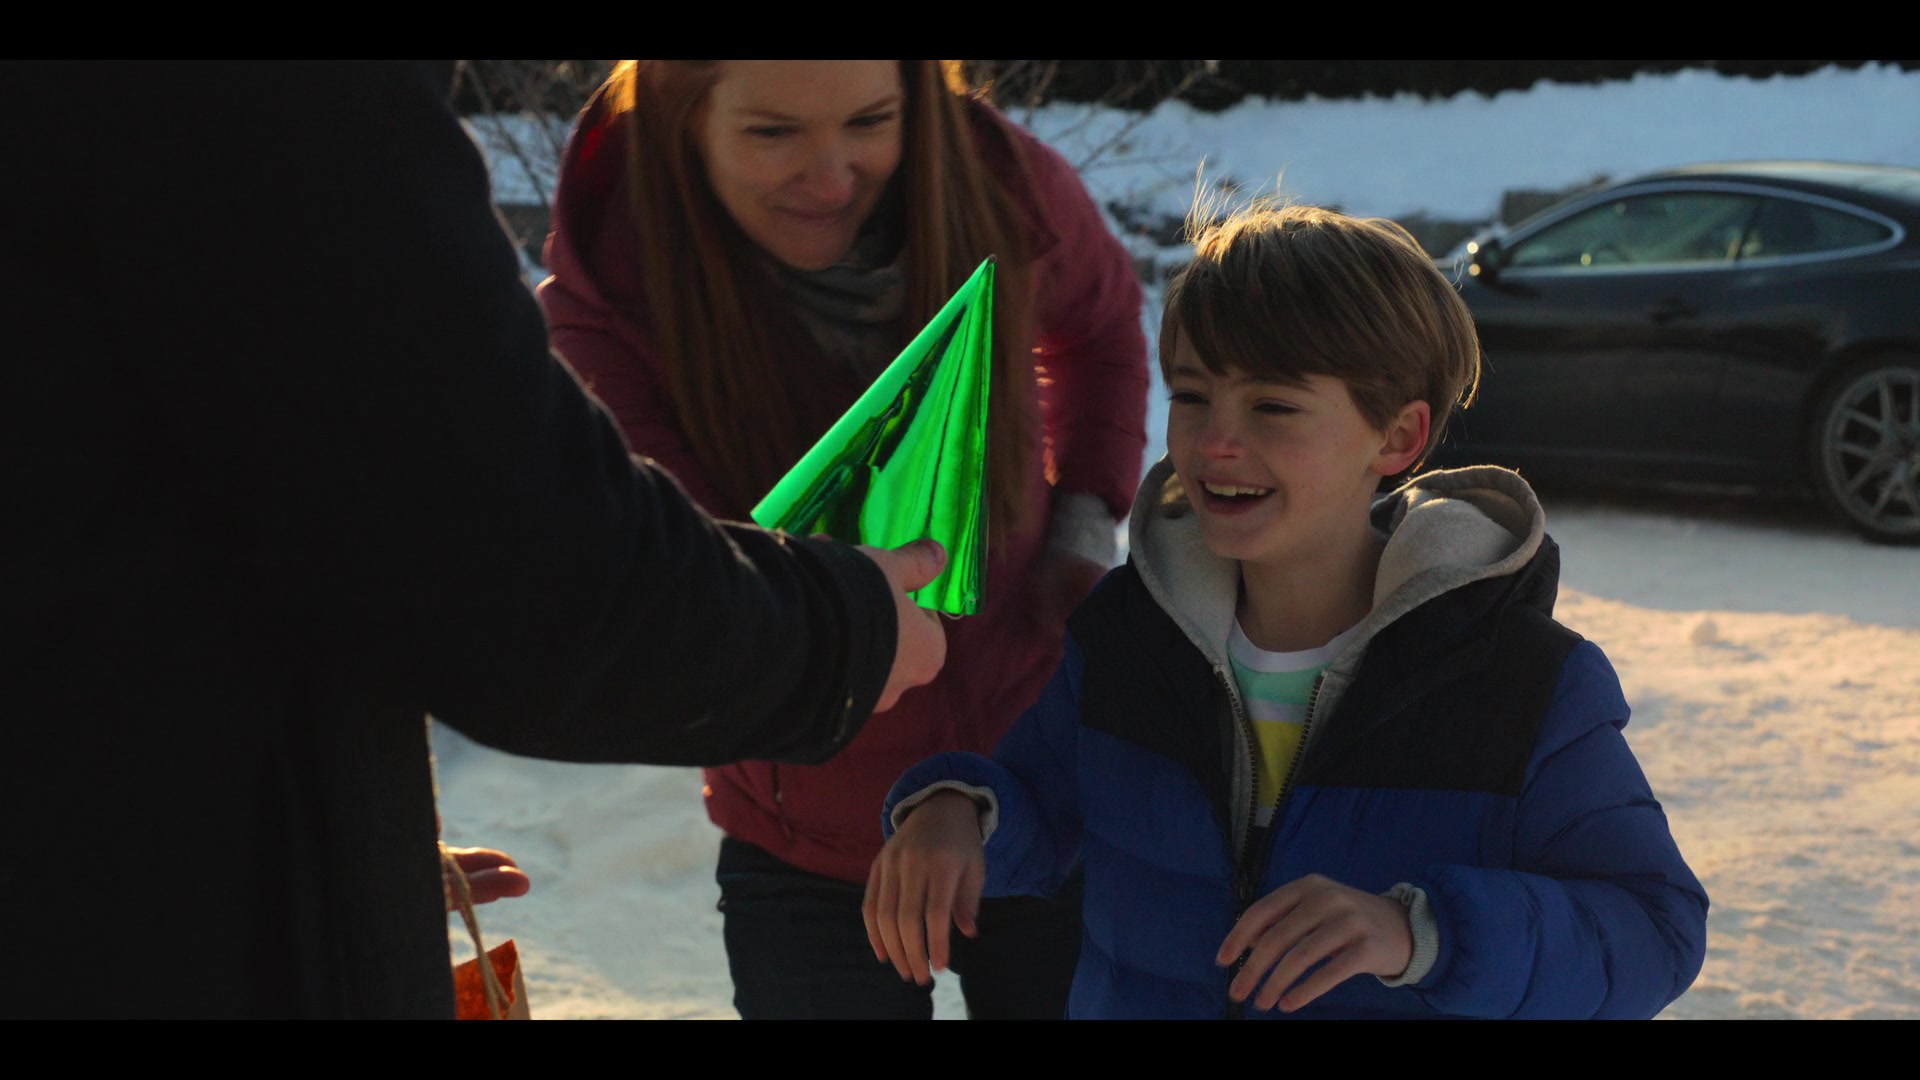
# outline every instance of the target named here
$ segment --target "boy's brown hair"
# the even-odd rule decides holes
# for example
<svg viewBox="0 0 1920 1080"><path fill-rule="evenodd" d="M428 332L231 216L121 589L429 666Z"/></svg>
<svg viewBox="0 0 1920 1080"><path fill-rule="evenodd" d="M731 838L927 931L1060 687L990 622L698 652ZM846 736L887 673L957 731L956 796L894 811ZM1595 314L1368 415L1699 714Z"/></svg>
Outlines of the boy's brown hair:
<svg viewBox="0 0 1920 1080"><path fill-rule="evenodd" d="M1170 370L1175 344L1182 333L1208 370L1221 375L1232 369L1260 377L1296 380L1317 374L1341 378L1363 418L1381 431L1410 401L1427 400L1433 414L1427 443L1409 471L1419 468L1440 440L1453 407L1471 402L1479 377L1480 349L1471 314L1458 293L1404 228L1383 218L1358 219L1317 207L1295 205L1244 209L1199 232L1194 259L1169 283L1158 347L1163 376Z"/></svg>

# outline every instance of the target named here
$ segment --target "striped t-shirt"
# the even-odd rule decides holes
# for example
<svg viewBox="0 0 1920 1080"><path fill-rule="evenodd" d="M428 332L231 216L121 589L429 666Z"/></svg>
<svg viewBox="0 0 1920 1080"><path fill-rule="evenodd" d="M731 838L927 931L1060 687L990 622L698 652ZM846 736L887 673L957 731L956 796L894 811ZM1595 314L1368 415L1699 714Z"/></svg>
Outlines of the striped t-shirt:
<svg viewBox="0 0 1920 1080"><path fill-rule="evenodd" d="M1236 618L1230 634L1228 650L1235 677L1257 744L1260 759L1256 762L1257 792L1255 825L1268 826L1281 794L1281 787L1298 752L1311 691L1318 675L1350 643L1357 627L1349 629L1319 648L1290 652L1273 652L1258 648L1245 635Z"/></svg>

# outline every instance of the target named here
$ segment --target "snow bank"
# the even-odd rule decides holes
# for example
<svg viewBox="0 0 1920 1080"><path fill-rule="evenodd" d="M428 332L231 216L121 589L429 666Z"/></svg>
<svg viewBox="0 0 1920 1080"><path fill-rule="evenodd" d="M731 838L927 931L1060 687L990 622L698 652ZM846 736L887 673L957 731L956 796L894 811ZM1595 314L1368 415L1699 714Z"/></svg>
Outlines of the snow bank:
<svg viewBox="0 0 1920 1080"><path fill-rule="evenodd" d="M1920 76L1886 64L1851 70L1829 68L1803 76L1755 80L1696 70L1588 85L1546 83L1489 97L1471 92L1426 103L1413 96L1278 103L1249 99L1214 115L1171 101L1144 117L1074 105L1050 105L1028 114L1029 125L1076 163L1094 161L1084 174L1095 197L1181 215L1191 202L1196 166L1204 157L1207 175L1356 214L1394 217L1417 213L1452 220L1492 220L1504 190L1522 188L1561 190L1604 175L1616 179L1687 163L1771 158L1826 159L1920 167Z"/></svg>

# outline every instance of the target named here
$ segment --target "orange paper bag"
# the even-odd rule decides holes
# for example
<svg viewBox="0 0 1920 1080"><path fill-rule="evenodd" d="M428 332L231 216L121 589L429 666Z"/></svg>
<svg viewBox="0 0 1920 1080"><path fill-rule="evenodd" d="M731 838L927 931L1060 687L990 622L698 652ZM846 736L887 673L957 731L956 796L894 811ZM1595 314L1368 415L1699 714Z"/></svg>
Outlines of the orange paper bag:
<svg viewBox="0 0 1920 1080"><path fill-rule="evenodd" d="M525 987L514 940L508 939L487 952L486 957L497 980L496 987L504 1000L497 1015L490 1007L485 975L477 958L456 965L454 969L454 984L456 997L456 1018L462 1020L508 1019L530 1020Z"/></svg>

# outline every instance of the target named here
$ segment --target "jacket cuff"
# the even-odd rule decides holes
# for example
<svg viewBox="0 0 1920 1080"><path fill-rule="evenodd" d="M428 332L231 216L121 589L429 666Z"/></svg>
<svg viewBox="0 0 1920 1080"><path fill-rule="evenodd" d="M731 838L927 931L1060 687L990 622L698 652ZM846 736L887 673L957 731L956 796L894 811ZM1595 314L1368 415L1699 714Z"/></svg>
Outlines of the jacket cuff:
<svg viewBox="0 0 1920 1080"><path fill-rule="evenodd" d="M1379 977L1383 986L1396 987L1417 984L1430 972L1438 956L1438 926L1425 890L1401 881L1382 895L1403 905L1406 911L1413 942L1412 954L1405 970L1395 977Z"/></svg>
<svg viewBox="0 0 1920 1080"><path fill-rule="evenodd" d="M896 832L911 811L932 796L943 791L955 791L971 798L978 809L982 843L986 842L997 828L999 816L998 800L991 788L977 786L954 780L942 780L934 783L900 800L891 811L891 826Z"/></svg>
<svg viewBox="0 0 1920 1080"><path fill-rule="evenodd" d="M1057 491L1051 513L1047 543L1047 548L1072 554L1109 568L1116 564L1118 555L1117 532L1118 525L1104 500L1095 495L1076 491Z"/></svg>

